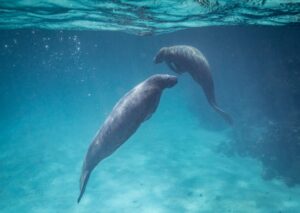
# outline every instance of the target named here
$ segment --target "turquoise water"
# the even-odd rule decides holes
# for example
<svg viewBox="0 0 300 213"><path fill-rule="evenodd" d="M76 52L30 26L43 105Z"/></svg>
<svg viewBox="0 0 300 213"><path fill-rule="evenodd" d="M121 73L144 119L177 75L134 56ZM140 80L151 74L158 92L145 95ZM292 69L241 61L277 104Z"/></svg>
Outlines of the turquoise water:
<svg viewBox="0 0 300 213"><path fill-rule="evenodd" d="M27 30L2 30L0 37L0 90L1 94L0 125L0 212L155 212L255 212L269 213L273 212L296 213L300 211L300 191L298 179L299 164L298 140L290 136L290 129L299 124L297 95L299 90L298 76L299 64L299 27L220 27L214 28L197 29L150 37L143 37L113 32ZM230 127L209 107L201 90L187 74L181 75L177 86L164 92L158 109L151 119L144 123L132 137L111 156L99 164L92 174L85 193L79 205L76 201L79 194L79 181L82 163L88 147L97 131L118 100L129 90L148 77L156 73L173 73L164 65L156 65L151 61L160 47L175 44L188 44L199 48L207 57L211 65L219 104L232 115L236 126ZM266 127L265 120L285 127L284 138L277 141L260 133ZM267 146L256 146L261 152L280 160L286 169L278 169L279 161L269 165L254 151L247 147L257 143L258 137ZM274 142L294 145L276 155ZM263 174L268 168L276 171L271 178L264 178ZM240 136L241 148L235 143L236 135ZM278 136L274 129L269 128L271 135ZM285 181L289 178L293 180L292 186ZM229 143L230 152L223 145ZM286 155L295 156L291 161ZM295 165L292 169L285 165Z"/></svg>
<svg viewBox="0 0 300 213"><path fill-rule="evenodd" d="M120 31L138 35L153 35L198 27L234 25L265 25L274 26L295 25L299 24L300 6L300 0L162 0L144 0L140 1L128 0L103 0L99 1L95 0L46 0L42 1L36 0L21 0L17 1L1 0L0 5L0 29L17 29L26 28L53 29L60 30L62 29Z"/></svg>

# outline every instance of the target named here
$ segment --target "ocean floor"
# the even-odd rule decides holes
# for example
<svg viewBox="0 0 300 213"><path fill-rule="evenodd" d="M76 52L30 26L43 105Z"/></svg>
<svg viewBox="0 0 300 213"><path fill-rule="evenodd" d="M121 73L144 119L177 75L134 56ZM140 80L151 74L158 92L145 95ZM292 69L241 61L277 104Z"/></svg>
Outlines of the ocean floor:
<svg viewBox="0 0 300 213"><path fill-rule="evenodd" d="M250 213L269 212L295 213L300 211L300 187L288 188L280 180L264 181L261 177L262 168L258 161L245 158L233 157L228 157L217 151L220 143L230 139L228 135L230 129L221 131L208 131L201 128L194 114L184 110L183 104L175 104L177 100L163 97L162 106L149 121L145 122L133 137L111 156L99 164L92 174L86 191L80 204L76 203L79 192L79 179L83 159L89 144L106 114L102 113L98 117L83 110L79 115L76 111L66 112L59 107L61 103L41 105L18 120L6 123L2 122L0 163L1 167L0 180L0 206L1 212L28 212L32 213L55 212L131 212L145 213L182 212L237 212ZM175 107L165 104L168 102L174 103ZM181 108L182 112L177 111Z"/></svg>

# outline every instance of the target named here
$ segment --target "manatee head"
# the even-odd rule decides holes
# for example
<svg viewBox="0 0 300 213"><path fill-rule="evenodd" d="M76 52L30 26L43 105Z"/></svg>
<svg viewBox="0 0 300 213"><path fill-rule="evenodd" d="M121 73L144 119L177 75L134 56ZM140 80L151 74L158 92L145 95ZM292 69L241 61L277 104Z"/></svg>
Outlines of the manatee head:
<svg viewBox="0 0 300 213"><path fill-rule="evenodd" d="M177 84L177 80L178 81L176 76L165 74L158 74L151 76L147 81L151 84L158 86L162 89L166 88L170 88Z"/></svg>
<svg viewBox="0 0 300 213"><path fill-rule="evenodd" d="M164 48L161 48L154 58L153 61L155 64L161 63L165 60L165 56L167 49L167 47L162 47Z"/></svg>

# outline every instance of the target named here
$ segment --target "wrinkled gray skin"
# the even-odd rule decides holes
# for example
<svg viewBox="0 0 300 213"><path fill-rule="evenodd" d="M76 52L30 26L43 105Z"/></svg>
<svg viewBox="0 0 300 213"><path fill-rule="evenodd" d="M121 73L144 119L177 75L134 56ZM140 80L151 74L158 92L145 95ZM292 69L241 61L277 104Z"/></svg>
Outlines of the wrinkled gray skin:
<svg viewBox="0 0 300 213"><path fill-rule="evenodd" d="M209 65L206 59L202 53L197 49L191 46L183 45L175 45L177 46L165 47L161 48L157 54L154 59L154 63L158 64L164 62L168 65L170 69L179 74L186 72L188 72L197 83L200 84L204 92L209 103L215 111L221 115L228 124L233 125L233 121L230 115L217 106L215 97L214 84L211 74Z"/></svg>
<svg viewBox="0 0 300 213"><path fill-rule="evenodd" d="M83 194L90 175L93 170L101 160L109 156L131 136L145 120L148 120L158 107L161 95L164 89L173 87L177 82L177 77L164 74L166 75L154 75L139 84L122 97L115 106L91 144L86 155L82 170L80 181L80 194L77 201L79 203Z"/></svg>

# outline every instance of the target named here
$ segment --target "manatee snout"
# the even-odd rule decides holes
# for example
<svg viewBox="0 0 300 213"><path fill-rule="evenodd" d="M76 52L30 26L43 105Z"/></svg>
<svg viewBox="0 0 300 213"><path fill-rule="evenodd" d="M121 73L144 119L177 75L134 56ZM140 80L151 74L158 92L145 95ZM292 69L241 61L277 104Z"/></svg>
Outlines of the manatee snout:
<svg viewBox="0 0 300 213"><path fill-rule="evenodd" d="M159 57L158 56L158 55L153 58L153 63L158 64L158 63L162 63L163 60Z"/></svg>
<svg viewBox="0 0 300 213"><path fill-rule="evenodd" d="M167 74L158 74L154 75L147 80L150 84L158 85L161 88L170 88L177 84L178 79L177 78L176 76Z"/></svg>
<svg viewBox="0 0 300 213"><path fill-rule="evenodd" d="M153 59L153 61L155 64L162 63L164 60L164 54L166 49L164 46L163 49L162 47Z"/></svg>
<svg viewBox="0 0 300 213"><path fill-rule="evenodd" d="M169 75L167 78L166 85L167 83L166 87L169 88L173 87L174 86L178 83L178 78L175 76Z"/></svg>

